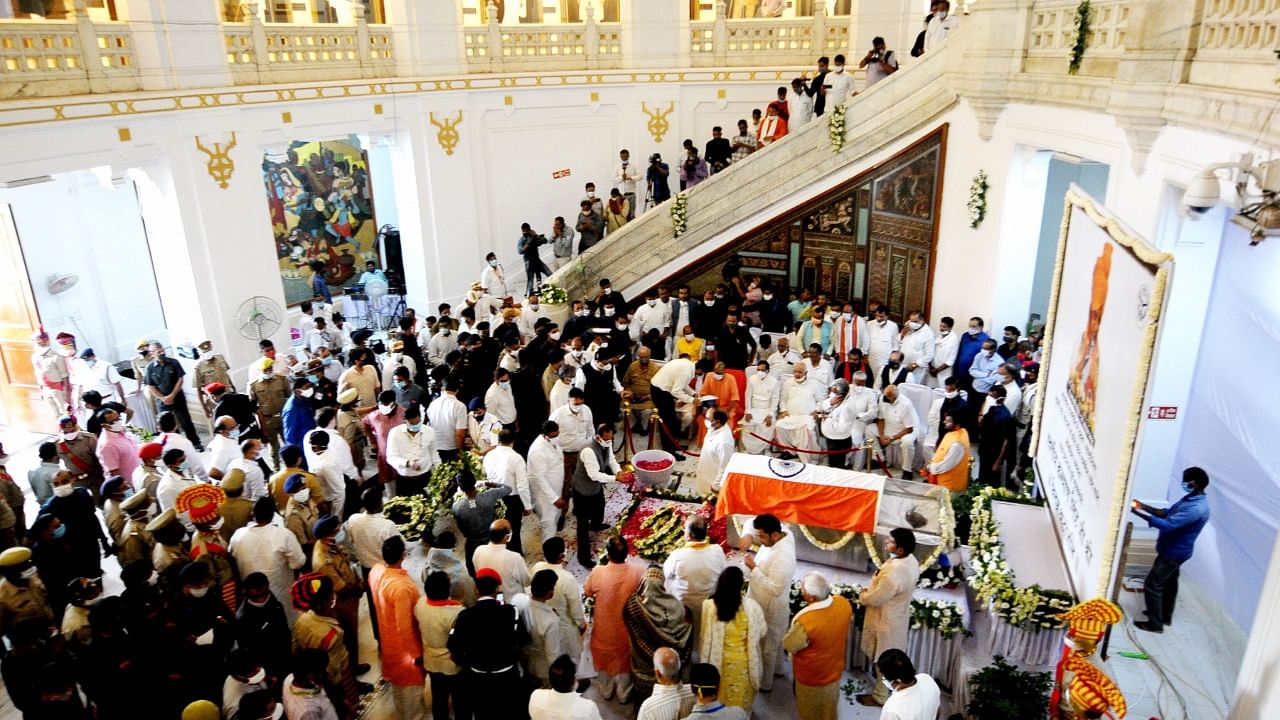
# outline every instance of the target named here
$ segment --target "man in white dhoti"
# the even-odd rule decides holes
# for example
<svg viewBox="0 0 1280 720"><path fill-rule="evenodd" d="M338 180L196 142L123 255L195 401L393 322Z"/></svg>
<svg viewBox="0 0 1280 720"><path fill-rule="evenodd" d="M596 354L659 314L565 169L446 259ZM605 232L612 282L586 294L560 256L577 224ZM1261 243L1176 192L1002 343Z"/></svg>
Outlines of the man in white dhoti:
<svg viewBox="0 0 1280 720"><path fill-rule="evenodd" d="M760 691L771 691L775 675L780 675L779 659L783 637L789 625L790 608L789 597L796 566L796 554L794 536L784 530L778 518L770 514L756 516L751 527L754 536L743 537L743 541L758 543L761 547L756 555L747 554L744 562L749 572L748 597L756 601L764 612L767 630L762 642L761 657Z"/></svg>
<svg viewBox="0 0 1280 720"><path fill-rule="evenodd" d="M922 424L912 403L906 398L901 396L895 384L886 387L879 407L878 430L878 456L888 462L887 451L890 447L897 447L902 469L902 479L912 479L916 454L917 429L921 428Z"/></svg>
<svg viewBox="0 0 1280 720"><path fill-rule="evenodd" d="M896 323L888 319L887 309L882 305L875 308L874 319L868 326L869 339L868 343L867 360L872 372L872 378L879 378L883 366L887 361L891 352L899 349L900 345L899 329Z"/></svg>
<svg viewBox="0 0 1280 720"><path fill-rule="evenodd" d="M903 364L909 373L909 382L924 384L935 353L935 339L933 331L924 321L922 311L913 311L908 317L901 341L901 349L903 353Z"/></svg>
<svg viewBox="0 0 1280 720"><path fill-rule="evenodd" d="M866 454L865 445L867 438L867 427L875 422L878 416L880 398L879 393L867 386L866 373L859 371L852 374L853 383L850 388L849 395L845 402L852 406L855 417L850 439L854 449L849 456L849 466L856 470L865 468Z"/></svg>
<svg viewBox="0 0 1280 720"><path fill-rule="evenodd" d="M708 520L702 516L692 515L685 525L686 543L672 552L663 565L663 573L668 591L685 605L692 615L693 637L699 637L703 601L709 598L715 589L721 573L726 565L726 556L720 545L708 540Z"/></svg>
<svg viewBox="0 0 1280 720"><path fill-rule="evenodd" d="M782 443L795 448L812 449L817 447L816 441L815 422L813 415L816 404L807 380L807 362L794 365L792 376L783 382L780 395L776 437ZM801 458L807 463L818 464L822 456L810 453L802 453Z"/></svg>
<svg viewBox="0 0 1280 720"><path fill-rule="evenodd" d="M852 448L852 436L856 418L855 409L847 401L850 390L848 383L842 378L832 382L828 396L818 406L816 412L820 419L819 428L826 443L826 449L834 454L827 455L829 467L848 468L848 453L842 453L837 451L846 451Z"/></svg>
<svg viewBox="0 0 1280 720"><path fill-rule="evenodd" d="M558 443L559 425L553 419L543 422L541 433L530 446L527 457L527 470L528 484L533 503L533 509L537 514L542 531L543 542L555 536L560 511L568 504L561 498L564 478L564 455Z"/></svg>
<svg viewBox="0 0 1280 720"><path fill-rule="evenodd" d="M958 352L960 339L960 334L952 332L954 321L951 317L943 317L940 322L938 331L935 336L935 346L933 359L930 365L928 383L931 387L945 387L946 379L952 375Z"/></svg>
<svg viewBox="0 0 1280 720"><path fill-rule="evenodd" d="M767 442L773 440L775 435L775 423L779 398L780 382L769 373L770 364L768 360L759 360L757 364L757 372L747 379L745 409L741 425L742 431L741 437L744 451L755 454L765 454L769 449ZM753 434L766 439L757 439Z"/></svg>
<svg viewBox="0 0 1280 720"><path fill-rule="evenodd" d="M861 646L868 658L878 658L884 651L894 648L905 651L907 647L908 633L912 613L911 599L920 575L920 565L914 555L916 540L913 532L905 527L892 530L885 549L890 555L874 576L871 585L859 595L859 601L866 609ZM873 686L873 693L856 697L861 704L871 706L883 705L890 695L878 676Z"/></svg>
<svg viewBox="0 0 1280 720"><path fill-rule="evenodd" d="M695 492L703 496L718 492L721 473L736 449L736 444L727 413L718 409L711 412L710 425L703 442L696 471Z"/></svg>

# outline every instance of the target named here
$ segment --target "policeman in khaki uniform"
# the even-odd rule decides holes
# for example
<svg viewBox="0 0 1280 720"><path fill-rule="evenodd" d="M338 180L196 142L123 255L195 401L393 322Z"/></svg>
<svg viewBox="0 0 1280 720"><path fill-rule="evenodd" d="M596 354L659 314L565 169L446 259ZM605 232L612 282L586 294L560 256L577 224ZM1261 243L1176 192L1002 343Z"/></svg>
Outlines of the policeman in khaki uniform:
<svg viewBox="0 0 1280 720"><path fill-rule="evenodd" d="M121 532L115 539L119 548L118 559L122 568L138 560L151 558L156 543L146 528L150 505L148 493L142 492L130 496L120 503L120 509L128 518Z"/></svg>
<svg viewBox="0 0 1280 720"><path fill-rule="evenodd" d="M238 468L233 468L222 478L221 487L226 494L226 499L220 507L220 513L224 523L218 530L227 543L236 530L249 525L252 519L253 501L243 497L244 483L244 471Z"/></svg>
<svg viewBox="0 0 1280 720"><path fill-rule="evenodd" d="M183 545L185 530L174 509L170 508L151 521L145 528L155 541L152 553L152 564L156 573L173 587L177 587L177 574L185 563L187 555Z"/></svg>
<svg viewBox="0 0 1280 720"><path fill-rule="evenodd" d="M219 383L225 386L229 392L235 393L235 389L229 374L229 365L221 354L212 354L213 345L212 341L207 339L196 345L201 355L201 359L196 363L193 375L198 395L206 417L212 417L212 410L215 403L209 395L202 389L211 384Z"/></svg>
<svg viewBox="0 0 1280 720"><path fill-rule="evenodd" d="M258 369L261 376L249 385L249 397L258 405L258 418L265 442L269 443L272 449L273 461L278 463L283 429L282 411L286 402L292 395L292 389L289 381L285 375L274 373L272 369L274 362L271 358L265 357L258 360Z"/></svg>
<svg viewBox="0 0 1280 720"><path fill-rule="evenodd" d="M347 650L343 631L335 617L333 586L329 577L318 573L309 573L300 577L291 588L290 593L293 606L301 612L293 626L293 650L295 654L302 650L319 650L325 652L327 657L326 678L346 706L337 708L339 717L352 717L358 705L360 693L372 690L371 686L357 682L351 670L351 661Z"/></svg>
<svg viewBox="0 0 1280 720"><path fill-rule="evenodd" d="M336 598L335 616L343 632L354 675L360 675L368 666L358 666L358 631L359 601L363 591L362 581L353 568L350 557L339 536L342 525L338 516L326 515L314 522L313 530L316 541L312 554L312 571L326 576L332 581L334 594Z"/></svg>
<svg viewBox="0 0 1280 720"><path fill-rule="evenodd" d="M13 547L0 554L0 635L8 635L17 622L28 617L43 617L53 624L54 619L44 584L37 576L37 572L31 560L32 551L25 547Z"/></svg>

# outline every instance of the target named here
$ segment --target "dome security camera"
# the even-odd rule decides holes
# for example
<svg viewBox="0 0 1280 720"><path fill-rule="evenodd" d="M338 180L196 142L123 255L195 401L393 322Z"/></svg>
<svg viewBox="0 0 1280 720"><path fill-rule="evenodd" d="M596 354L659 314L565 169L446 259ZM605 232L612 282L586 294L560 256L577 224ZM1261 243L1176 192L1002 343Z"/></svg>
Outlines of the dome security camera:
<svg viewBox="0 0 1280 720"><path fill-rule="evenodd" d="M1183 204L1189 212L1195 215L1202 215L1210 210L1220 200L1220 188L1218 178L1213 170L1206 168L1195 175L1184 192Z"/></svg>

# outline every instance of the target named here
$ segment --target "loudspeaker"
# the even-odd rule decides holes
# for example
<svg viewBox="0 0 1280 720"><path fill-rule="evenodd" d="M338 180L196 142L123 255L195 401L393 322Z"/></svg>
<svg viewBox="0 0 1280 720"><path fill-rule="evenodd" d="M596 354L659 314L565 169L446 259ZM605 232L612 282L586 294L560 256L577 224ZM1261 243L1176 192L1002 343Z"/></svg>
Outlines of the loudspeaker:
<svg viewBox="0 0 1280 720"><path fill-rule="evenodd" d="M404 287L405 273L400 232L387 224L379 231L382 237L383 263L390 285L397 287Z"/></svg>

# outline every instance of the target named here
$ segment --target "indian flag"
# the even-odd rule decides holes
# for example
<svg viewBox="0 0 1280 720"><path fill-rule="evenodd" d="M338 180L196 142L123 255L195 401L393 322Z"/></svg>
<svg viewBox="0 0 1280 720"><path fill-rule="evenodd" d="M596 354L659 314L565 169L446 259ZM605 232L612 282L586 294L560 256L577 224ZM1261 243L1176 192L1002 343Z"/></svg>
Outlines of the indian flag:
<svg viewBox="0 0 1280 720"><path fill-rule="evenodd" d="M884 489L884 477L865 473L735 452L727 464L716 509L717 519L733 514L754 515L771 513L784 522L842 531L871 533L875 531L880 499Z"/></svg>

